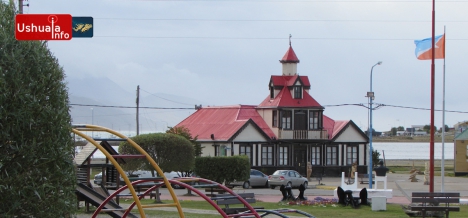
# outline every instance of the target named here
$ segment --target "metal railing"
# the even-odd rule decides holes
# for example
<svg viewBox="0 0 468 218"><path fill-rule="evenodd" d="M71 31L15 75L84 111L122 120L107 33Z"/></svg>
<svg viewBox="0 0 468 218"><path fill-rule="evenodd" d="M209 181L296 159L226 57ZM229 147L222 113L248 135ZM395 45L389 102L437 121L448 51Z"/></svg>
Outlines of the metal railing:
<svg viewBox="0 0 468 218"><path fill-rule="evenodd" d="M326 130L279 130L279 134L278 135L279 139L320 139L328 139L328 131Z"/></svg>

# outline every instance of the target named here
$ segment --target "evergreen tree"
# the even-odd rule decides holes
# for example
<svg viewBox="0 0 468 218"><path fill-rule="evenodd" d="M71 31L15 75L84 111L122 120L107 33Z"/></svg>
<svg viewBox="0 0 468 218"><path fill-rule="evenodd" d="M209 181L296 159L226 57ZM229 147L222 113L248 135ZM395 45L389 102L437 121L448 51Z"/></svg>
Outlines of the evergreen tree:
<svg viewBox="0 0 468 218"><path fill-rule="evenodd" d="M74 153L74 145L71 138L71 133L68 93L64 81L64 73L57 60L49 50L45 41L16 41L15 36L15 11L14 4L0 1L0 211L1 217L71 217L76 207L76 197L75 192L76 180L75 169L72 161Z"/></svg>

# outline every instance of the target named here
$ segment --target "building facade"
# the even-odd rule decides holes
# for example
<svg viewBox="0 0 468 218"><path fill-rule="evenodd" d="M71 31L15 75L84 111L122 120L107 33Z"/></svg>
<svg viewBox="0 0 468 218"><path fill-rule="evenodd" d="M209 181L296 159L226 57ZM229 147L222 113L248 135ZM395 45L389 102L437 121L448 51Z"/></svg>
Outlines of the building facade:
<svg viewBox="0 0 468 218"><path fill-rule="evenodd" d="M323 114L325 109L309 93L311 85L307 76L298 76L297 71L297 64L300 62L291 46L280 61L282 68L282 75L271 75L268 85L269 91L266 98L258 105L236 105L216 107L202 107L177 125L187 127L193 136L198 136L198 141L204 146L202 156L220 156L247 155L251 163L251 168L270 174L279 169L293 169L305 176L308 161L312 164L313 168L312 176L341 176L341 172L349 173L351 165L356 162L360 173L367 173L368 147L367 149L368 138L352 120L336 121Z"/></svg>

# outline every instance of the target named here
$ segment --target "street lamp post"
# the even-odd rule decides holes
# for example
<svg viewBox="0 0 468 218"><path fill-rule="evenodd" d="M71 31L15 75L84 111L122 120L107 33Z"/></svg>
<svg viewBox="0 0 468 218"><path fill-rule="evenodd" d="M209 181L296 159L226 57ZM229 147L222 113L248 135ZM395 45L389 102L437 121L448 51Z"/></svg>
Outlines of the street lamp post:
<svg viewBox="0 0 468 218"><path fill-rule="evenodd" d="M93 108L91 108L92 114L92 122L91 122L93 126L94 124L94 112ZM94 138L94 131L92 131L92 138Z"/></svg>
<svg viewBox="0 0 468 218"><path fill-rule="evenodd" d="M372 165L373 167L372 160L373 156L372 139L373 133L372 120L373 102L374 98L374 94L372 90L372 76L373 68L377 65L381 65L382 63L380 60L379 62L372 66L370 76L370 92L368 92L366 97L369 97L369 103L370 101L369 110L369 128L368 132L369 136L369 165L368 169L369 175L369 189L372 189L372 172L373 170Z"/></svg>

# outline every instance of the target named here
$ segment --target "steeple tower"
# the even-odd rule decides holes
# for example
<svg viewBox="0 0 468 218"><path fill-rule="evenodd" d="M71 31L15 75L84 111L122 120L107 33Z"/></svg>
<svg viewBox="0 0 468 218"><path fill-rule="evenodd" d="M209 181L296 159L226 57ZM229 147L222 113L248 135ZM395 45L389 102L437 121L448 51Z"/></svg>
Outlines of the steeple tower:
<svg viewBox="0 0 468 218"><path fill-rule="evenodd" d="M292 76L297 75L297 63L299 63L300 62L291 46L291 38L292 36L290 34L289 39L289 44L290 46L288 50L281 60L280 59L280 63L282 63L282 75L285 76Z"/></svg>

